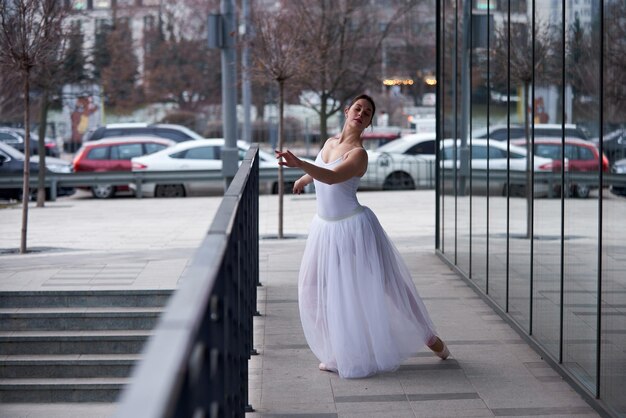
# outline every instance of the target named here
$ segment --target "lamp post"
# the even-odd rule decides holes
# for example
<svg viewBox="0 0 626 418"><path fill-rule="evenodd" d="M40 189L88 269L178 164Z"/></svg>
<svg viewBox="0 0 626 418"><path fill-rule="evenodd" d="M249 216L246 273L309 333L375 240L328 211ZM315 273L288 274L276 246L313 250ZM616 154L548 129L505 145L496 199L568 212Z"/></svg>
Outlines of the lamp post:
<svg viewBox="0 0 626 418"><path fill-rule="evenodd" d="M248 42L251 36L250 13L249 0L242 0L243 22L243 27L242 34L245 38L242 53L242 93L243 115L244 116L242 137L244 141L250 143L252 138L251 127L251 93L250 70L250 54Z"/></svg>
<svg viewBox="0 0 626 418"><path fill-rule="evenodd" d="M236 29L235 8L233 0L221 0L220 9L220 14L213 14L208 17L208 48L221 48L222 88L222 102L223 128L225 143L222 153L222 171L225 181L225 188L227 188L234 177L238 168L237 130L236 111L236 97L237 87L235 37L237 33Z"/></svg>

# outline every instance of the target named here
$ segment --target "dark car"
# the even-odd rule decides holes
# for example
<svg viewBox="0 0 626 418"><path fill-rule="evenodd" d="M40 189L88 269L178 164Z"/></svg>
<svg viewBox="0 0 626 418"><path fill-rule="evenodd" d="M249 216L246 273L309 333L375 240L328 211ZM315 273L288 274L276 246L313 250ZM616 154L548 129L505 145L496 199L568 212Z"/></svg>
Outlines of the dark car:
<svg viewBox="0 0 626 418"><path fill-rule="evenodd" d="M619 129L604 135L602 143L603 152L607 157L611 165L617 161L626 158L626 129ZM599 147L599 138L595 138L591 140Z"/></svg>
<svg viewBox="0 0 626 418"><path fill-rule="evenodd" d="M612 173L618 175L623 178L619 184L612 184L610 187L610 191L614 194L622 196L626 196L626 159L622 159L615 162L612 167L611 170Z"/></svg>
<svg viewBox="0 0 626 418"><path fill-rule="evenodd" d="M72 162L74 172L131 171L131 158L154 153L176 144L174 140L154 137L135 136L131 137L119 137L87 142L78 151ZM93 196L97 198L111 198L118 192L124 192L130 190L126 184L117 186L106 184L91 185L83 188L91 190Z"/></svg>
<svg viewBox="0 0 626 418"><path fill-rule="evenodd" d="M24 169L25 155L11 147L5 144L0 142L0 177L15 176L22 176ZM54 173L67 173L71 172L71 164L66 161L52 157L46 157L46 166L47 172ZM0 198L5 199L14 199L21 200L23 196L23 188L0 188ZM38 157L34 155L30 162L30 173L32 179L37 177L39 168ZM74 188L57 187L57 196L66 196L71 195L75 192ZM34 197L37 190L36 188L30 188L31 193L31 197ZM50 198L50 190L46 188L46 197Z"/></svg>
<svg viewBox="0 0 626 418"><path fill-rule="evenodd" d="M118 124L109 124L99 127L92 131L87 132L84 138L83 143L90 141L98 140L111 137L140 136L151 136L169 139L178 142L182 142L190 140L205 139L195 132L181 125L169 124L124 123Z"/></svg>
<svg viewBox="0 0 626 418"><path fill-rule="evenodd" d="M597 146L592 142L574 138L565 138L564 148L565 152L565 157L568 162L568 172L597 172L600 168L605 172L609 172L609 163L607 157L600 154ZM561 152L562 146L561 139L553 138L534 138L534 154L538 156L549 158L558 162L561 160ZM588 197L591 189L598 186L577 182L571 185L570 191L572 195L582 198ZM511 143L521 146L524 146L526 140L516 140Z"/></svg>
<svg viewBox="0 0 626 418"><path fill-rule="evenodd" d="M0 127L0 141L11 146L21 152L24 153L25 137L25 130L21 128ZM55 141L47 137L44 138L45 154L54 157L59 157L60 155L59 147ZM37 134L31 131L30 134L30 145L31 155L37 155L39 150L38 147L38 140L39 138Z"/></svg>

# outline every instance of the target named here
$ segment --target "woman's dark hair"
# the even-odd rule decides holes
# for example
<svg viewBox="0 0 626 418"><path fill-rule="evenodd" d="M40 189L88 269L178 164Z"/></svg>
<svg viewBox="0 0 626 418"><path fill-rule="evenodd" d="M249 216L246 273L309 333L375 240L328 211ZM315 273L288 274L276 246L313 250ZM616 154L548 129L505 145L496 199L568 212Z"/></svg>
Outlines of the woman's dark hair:
<svg viewBox="0 0 626 418"><path fill-rule="evenodd" d="M374 101L369 95L365 94L361 94L357 96L351 101L351 102L348 108L349 108L360 99L364 99L368 101L371 105L372 106L372 110L371 121L373 121L374 119L374 115L376 110L376 106Z"/></svg>

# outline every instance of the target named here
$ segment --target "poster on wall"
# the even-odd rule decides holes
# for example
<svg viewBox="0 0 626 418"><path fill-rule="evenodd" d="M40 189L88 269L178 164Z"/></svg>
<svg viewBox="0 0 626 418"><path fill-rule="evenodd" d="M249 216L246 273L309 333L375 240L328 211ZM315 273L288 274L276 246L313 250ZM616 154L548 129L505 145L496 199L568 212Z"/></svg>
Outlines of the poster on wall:
<svg viewBox="0 0 626 418"><path fill-rule="evenodd" d="M557 123L559 120L557 113L557 106L559 99L559 92L555 86L548 87L536 87L535 92L534 108L535 124Z"/></svg>
<svg viewBox="0 0 626 418"><path fill-rule="evenodd" d="M79 148L87 131L96 127L101 123L103 114L102 103L99 86L95 85L68 85L63 86L63 113L64 119L71 128L64 138L64 149L69 152L74 152Z"/></svg>

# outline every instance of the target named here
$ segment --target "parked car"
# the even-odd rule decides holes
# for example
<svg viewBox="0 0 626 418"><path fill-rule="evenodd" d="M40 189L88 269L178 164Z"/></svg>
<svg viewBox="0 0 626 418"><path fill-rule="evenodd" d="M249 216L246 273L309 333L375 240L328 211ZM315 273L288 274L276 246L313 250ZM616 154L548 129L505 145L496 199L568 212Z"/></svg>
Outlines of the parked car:
<svg viewBox="0 0 626 418"><path fill-rule="evenodd" d="M204 139L201 135L181 125L171 124L124 123L108 124L87 132L82 143L112 137L137 136L152 136L164 138L172 140L176 142L182 142L192 140Z"/></svg>
<svg viewBox="0 0 626 418"><path fill-rule="evenodd" d="M8 177L9 176L23 176L25 159L25 155L7 144L0 142L0 176ZM46 157L46 168L49 173L67 173L71 172L71 164L64 160L53 157ZM23 188L2 188L0 191L0 198L5 199L14 199L21 200L23 196ZM38 155L30 158L30 172L31 178L36 178L40 167ZM57 196L68 196L75 192L75 188L58 187L56 192ZM31 186L30 191L31 198L36 196L37 188ZM50 190L46 188L46 197L50 198Z"/></svg>
<svg viewBox="0 0 626 418"><path fill-rule="evenodd" d="M565 138L564 148L565 150L565 157L568 161L568 172L598 172L601 166L603 172L608 172L609 168L609 163L607 157L603 155L601 156L597 147L594 143L576 138ZM553 138L536 138L534 140L534 146L533 153L537 156L545 157L555 160L555 166L560 170L560 165L562 145L561 139ZM591 182L587 183L577 181L573 181L569 191L571 195L582 198L588 198L590 191L594 188L598 187ZM521 146L525 146L525 140L516 140L511 143Z"/></svg>
<svg viewBox="0 0 626 418"><path fill-rule="evenodd" d="M624 179L618 184L612 184L610 187L610 191L614 194L622 196L626 196L626 159L622 159L615 162L611 168L611 172L618 175Z"/></svg>
<svg viewBox="0 0 626 418"><path fill-rule="evenodd" d="M132 158L132 171L162 171L199 170L204 171L211 170L221 172L222 167L221 152L224 145L224 139L216 138L179 143L169 148L150 155ZM142 196L151 197L179 197L205 195L216 195L224 192L224 183L223 179L212 181L182 181L178 183L159 184L155 183L142 183ZM259 150L260 168L278 168L277 160L270 154ZM277 193L278 189L277 176L275 179L260 182L260 193ZM249 146L245 141L238 141L239 159L243 159ZM130 183L129 187L136 192L136 185ZM293 185L286 183L286 191Z"/></svg>
<svg viewBox="0 0 626 418"><path fill-rule="evenodd" d="M401 137L401 128L397 127L374 127L372 130L368 129L364 131L362 135L363 143L363 147L368 150L375 150L379 148L379 147L397 139Z"/></svg>
<svg viewBox="0 0 626 418"><path fill-rule="evenodd" d="M498 141L502 141L520 139L525 139L525 129L523 125L511 124L509 130L506 125L493 125L488 128L482 128L475 130L472 134L472 138L484 139L488 137ZM534 124L534 134L535 138L540 137L556 137L561 138L563 135L563 126L560 124ZM589 139L585 131L575 124L565 124L565 137L578 138L585 140Z"/></svg>
<svg viewBox="0 0 626 418"><path fill-rule="evenodd" d="M435 159L436 133L421 133L407 135L389 142L379 147L374 151L368 151L368 169L361 181L360 190L409 190L417 188L430 188L435 186L435 168L434 163Z"/></svg>
<svg viewBox="0 0 626 418"><path fill-rule="evenodd" d="M23 153L25 149L25 130L21 128L0 127L0 141L11 146L19 151ZM61 156L57 142L50 138L46 137L44 138L45 154L48 156L57 157ZM38 144L39 136L35 133L31 131L30 134L30 149L31 155L37 155L39 152Z"/></svg>
<svg viewBox="0 0 626 418"><path fill-rule="evenodd" d="M626 158L626 129L619 129L604 135L602 145L603 153L607 156L610 165L614 164L618 160ZM600 145L598 138L594 138L591 140L599 149Z"/></svg>
<svg viewBox="0 0 626 418"><path fill-rule="evenodd" d="M471 163L470 170L483 170L489 173L489 183L486 176L476 176L471 179L472 193L478 194L501 195L526 196L526 180L524 174L527 170L527 154L525 148L497 141L489 141L485 139L472 139L470 147ZM458 157L460 153L461 141L457 139L456 148L457 157L455 157L454 139L442 140L442 168L447 169L460 168L460 162ZM548 173L560 171L560 162L552 159L539 156L534 156L534 173ZM536 181L534 185L534 196L539 197L548 196L553 192L547 179L545 182ZM450 176L444 178L444 191L451 191L454 186ZM508 166L511 182L507 187L507 168Z"/></svg>
<svg viewBox="0 0 626 418"><path fill-rule="evenodd" d="M105 139L87 142L77 151L72 163L74 172L96 172L119 171L131 171L131 158L155 153L176 144L174 140L152 137L134 136L132 137L113 137ZM129 191L128 185L120 185L99 184L83 187L83 189L91 190L92 194L95 198L112 198L116 193Z"/></svg>
<svg viewBox="0 0 626 418"><path fill-rule="evenodd" d="M436 149L436 136L435 132L429 132L427 133L419 133L406 135L401 137L378 148L377 151L382 152L403 154L410 155L417 155L426 156L434 160Z"/></svg>

